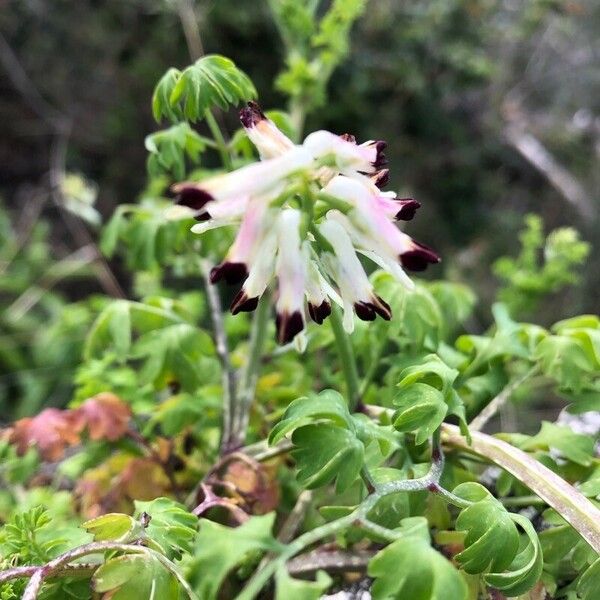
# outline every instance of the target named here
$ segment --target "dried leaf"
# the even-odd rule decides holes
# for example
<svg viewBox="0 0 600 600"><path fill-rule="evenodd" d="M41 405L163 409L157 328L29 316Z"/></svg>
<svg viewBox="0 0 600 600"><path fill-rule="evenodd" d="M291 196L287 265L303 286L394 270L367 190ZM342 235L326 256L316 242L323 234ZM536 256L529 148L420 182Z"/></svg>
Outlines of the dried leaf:
<svg viewBox="0 0 600 600"><path fill-rule="evenodd" d="M28 448L32 446L37 447L43 459L50 461L60 460L64 455L66 447L79 443L80 435L83 425L80 415L71 410L61 410L54 408L47 408L34 417L21 419L16 422L10 431L8 439L10 443L15 444L20 455L25 454Z"/></svg>
<svg viewBox="0 0 600 600"><path fill-rule="evenodd" d="M89 436L93 440L99 440L103 439L111 441L115 441L120 438L126 433L131 413L130 407L112 393L101 393L83 402L85 403L75 410L87 427Z"/></svg>

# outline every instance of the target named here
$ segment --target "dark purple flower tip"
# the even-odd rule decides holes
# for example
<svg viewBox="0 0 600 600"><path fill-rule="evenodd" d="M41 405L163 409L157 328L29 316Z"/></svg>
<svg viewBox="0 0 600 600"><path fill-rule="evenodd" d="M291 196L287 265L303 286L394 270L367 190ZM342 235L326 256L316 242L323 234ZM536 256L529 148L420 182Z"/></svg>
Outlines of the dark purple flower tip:
<svg viewBox="0 0 600 600"><path fill-rule="evenodd" d="M238 292L238 293L233 300L230 309L231 312L234 316L240 312L251 312L255 310L258 304L259 297L249 298L243 289Z"/></svg>
<svg viewBox="0 0 600 600"><path fill-rule="evenodd" d="M212 268L210 274L210 281L214 284L223 279L229 284L232 285L242 283L248 276L248 271L245 263L237 262L228 262L226 261Z"/></svg>
<svg viewBox="0 0 600 600"><path fill-rule="evenodd" d="M175 194L175 200L178 205L182 205L197 211L201 210L206 204L214 199L212 195L193 184L178 184L171 189Z"/></svg>
<svg viewBox="0 0 600 600"><path fill-rule="evenodd" d="M373 307L377 314L385 320L388 321L392 318L392 312L391 308L388 303L375 294L373 302Z"/></svg>
<svg viewBox="0 0 600 600"><path fill-rule="evenodd" d="M302 315L298 310L290 314L286 312L276 315L276 320L277 340L279 344L285 344L291 342L297 334L303 330L304 324Z"/></svg>
<svg viewBox="0 0 600 600"><path fill-rule="evenodd" d="M399 206L399 209L395 216L396 220L409 221L413 219L418 208L422 205L417 201L411 198L402 198L404 199L397 198L396 200Z"/></svg>
<svg viewBox="0 0 600 600"><path fill-rule="evenodd" d="M362 321L374 321L377 315L388 321L391 319L392 313L391 308L383 299L374 294L370 302L361 301L354 304L354 308L357 315Z"/></svg>
<svg viewBox="0 0 600 600"><path fill-rule="evenodd" d="M358 317L359 318L364 321L374 321L376 317L376 314L371 303L361 301L354 304L354 309Z"/></svg>
<svg viewBox="0 0 600 600"><path fill-rule="evenodd" d="M376 158L372 165L377 169L380 169L386 166L388 162L386 157L383 151L387 146L387 142L379 140L375 142L376 154Z"/></svg>
<svg viewBox="0 0 600 600"><path fill-rule="evenodd" d="M389 169L381 169L372 175L371 179L374 184L380 189L384 188L389 182Z"/></svg>
<svg viewBox="0 0 600 600"><path fill-rule="evenodd" d="M257 125L261 121L266 119L266 117L262 111L258 103L251 101L247 102L247 106L241 109L239 114L242 125L246 128L251 128Z"/></svg>
<svg viewBox="0 0 600 600"><path fill-rule="evenodd" d="M309 303L308 304L308 311L311 318L314 322L320 325L331 313L331 305L327 301L323 301L319 306Z"/></svg>
<svg viewBox="0 0 600 600"><path fill-rule="evenodd" d="M410 250L400 255L400 259L402 266L409 270L416 271L422 271L426 269L429 263L430 264L440 263L441 259L434 250L425 245L413 240L413 249Z"/></svg>
<svg viewBox="0 0 600 600"><path fill-rule="evenodd" d="M354 135L348 133L344 133L339 136L342 140L355 144L356 144L356 139Z"/></svg>

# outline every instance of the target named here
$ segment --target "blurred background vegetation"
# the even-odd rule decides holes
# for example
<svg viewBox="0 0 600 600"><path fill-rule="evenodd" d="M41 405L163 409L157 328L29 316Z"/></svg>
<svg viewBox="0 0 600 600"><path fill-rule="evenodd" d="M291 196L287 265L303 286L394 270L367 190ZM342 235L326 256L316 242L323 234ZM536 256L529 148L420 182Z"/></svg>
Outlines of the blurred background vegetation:
<svg viewBox="0 0 600 600"><path fill-rule="evenodd" d="M575 227L592 246L580 284L546 297L542 303L521 302L512 307L516 318L533 318L542 325L582 312L598 312L600 295L600 223L597 217L600 196L600 3L593 0L371 0L353 29L348 56L329 81L327 100L317 85L309 98L296 98L296 102L321 102L309 116L305 129L327 128L340 133L348 131L360 139L385 138L392 170L391 188L422 201L422 217L408 228L418 238L438 249L445 261L431 276L469 283L481 298L471 328L480 332L491 322L490 305L503 279L518 287L530 284L525 266L542 255L543 233L563 226ZM84 338L105 297L129 296L133 282L119 257L107 261L98 251L99 228L120 204L135 202L147 185L145 137L158 128L152 117L150 98L156 82L169 67L189 65L191 54L216 52L232 58L255 81L263 108L285 108L299 78L309 90L314 75L295 51L302 43L302 14L296 0L105 0L0 0L0 320L0 404L3 419L34 413L43 405L63 405L69 400ZM515 265L505 260L492 267L498 256L518 256L525 214L533 212L542 220L529 219L529 256L521 256L521 282L514 282ZM297 36L282 41L274 13L296 22ZM232 132L238 127L234 112L219 116ZM552 243L570 245L564 234Z"/></svg>

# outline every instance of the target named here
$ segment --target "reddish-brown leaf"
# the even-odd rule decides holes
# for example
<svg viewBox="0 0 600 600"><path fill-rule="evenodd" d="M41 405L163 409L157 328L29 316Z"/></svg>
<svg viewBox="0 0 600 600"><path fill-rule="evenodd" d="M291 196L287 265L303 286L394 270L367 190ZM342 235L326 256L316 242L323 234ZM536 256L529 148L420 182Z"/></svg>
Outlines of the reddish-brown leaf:
<svg viewBox="0 0 600 600"><path fill-rule="evenodd" d="M34 417L21 419L15 422L9 434L9 442L16 445L19 454L24 454L31 445L37 447L43 459L50 461L56 461L62 458L67 447L80 443L80 433L83 427L82 419L75 411L47 408Z"/></svg>
<svg viewBox="0 0 600 600"><path fill-rule="evenodd" d="M107 393L101 393L85 401L76 411L87 428L90 439L95 440L104 440L115 441L120 438L126 433L131 415L131 411L128 405L121 400L114 394L105 392Z"/></svg>

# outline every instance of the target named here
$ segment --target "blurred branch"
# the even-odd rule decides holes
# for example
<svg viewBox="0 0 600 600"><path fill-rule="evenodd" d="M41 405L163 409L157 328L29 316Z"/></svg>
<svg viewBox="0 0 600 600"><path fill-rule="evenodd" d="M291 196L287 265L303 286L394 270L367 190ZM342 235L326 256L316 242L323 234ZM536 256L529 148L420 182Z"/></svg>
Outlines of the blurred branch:
<svg viewBox="0 0 600 600"><path fill-rule="evenodd" d="M235 409L237 400L235 375L229 357L228 343L223 320L223 311L218 290L210 281L210 264L205 260L201 260L200 264L205 283L207 299L213 324L217 354L221 364L223 392L223 425L221 437L221 454L226 453L231 446L231 439Z"/></svg>
<svg viewBox="0 0 600 600"><path fill-rule="evenodd" d="M527 125L527 120L518 101L511 100L504 102L502 111L507 123L504 129L504 136L508 143L520 153L531 165L535 167L562 196L571 205L577 210L581 217L588 219L593 219L596 212L584 187L566 167L562 166L542 142L529 131Z"/></svg>
<svg viewBox="0 0 600 600"><path fill-rule="evenodd" d="M62 194L62 184L64 179L67 147L72 128L72 121L46 101L26 72L16 55L4 37L0 33L0 62L6 71L10 80L23 97L25 101L36 114L53 129L55 136L50 149L49 171L50 193L67 227L78 244L84 248L86 253L94 251L94 259L98 265L97 276L106 293L113 296L124 298L125 295L119 283L101 254L96 243L84 224L68 212L64 205Z"/></svg>
<svg viewBox="0 0 600 600"><path fill-rule="evenodd" d="M70 129L70 119L58 111L45 100L27 74L16 55L8 43L4 36L0 35L0 62L4 68L8 77L13 85L21 94L31 109L55 131L63 133Z"/></svg>
<svg viewBox="0 0 600 600"><path fill-rule="evenodd" d="M287 569L290 574L294 575L310 573L322 569L326 571L365 571L371 558L376 554L376 551L370 550L352 550L351 552L338 550L332 551L318 549L296 557L287 563Z"/></svg>
<svg viewBox="0 0 600 600"><path fill-rule="evenodd" d="M13 322L21 318L34 306L38 303L45 293L62 280L72 275L79 270L93 262L95 258L95 247L87 245L78 249L57 263L53 264L46 272L41 279L39 285L28 287L6 310L6 317L9 322Z"/></svg>
<svg viewBox="0 0 600 600"><path fill-rule="evenodd" d="M194 61L198 60L204 53L200 32L198 24L198 19L193 2L192 0L174 0L186 40L190 57Z"/></svg>

